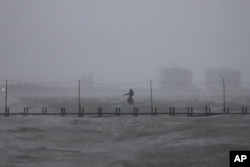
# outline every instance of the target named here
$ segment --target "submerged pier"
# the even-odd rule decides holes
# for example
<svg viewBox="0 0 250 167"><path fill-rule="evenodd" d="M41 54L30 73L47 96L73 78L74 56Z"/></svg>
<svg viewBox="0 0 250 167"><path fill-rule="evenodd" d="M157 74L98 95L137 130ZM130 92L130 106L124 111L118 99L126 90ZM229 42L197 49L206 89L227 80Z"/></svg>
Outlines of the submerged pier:
<svg viewBox="0 0 250 167"><path fill-rule="evenodd" d="M51 112L50 113L46 106L41 108L41 112L30 112L29 107L24 107L23 112L12 112L11 113L10 108L6 108L5 112L4 113L0 113L0 116L6 116L4 117L15 116L19 116L17 115L24 116L32 115L35 116L48 116L52 115L65 116L73 115L81 117L90 116L98 117L113 116L117 116L130 115L136 117L141 116L139 115L159 116L163 115L176 116L200 117L204 116L221 115L246 115L250 114L247 107L243 106L237 110L233 111L232 113L229 107L223 108L222 112L213 112L209 106L205 106L204 110L202 113L201 110L197 111L192 107L188 107L186 108L186 112L182 110L178 112L178 108L173 107L169 107L168 109L160 111L157 107L155 107L149 112L147 112L141 111L139 107L133 107L131 111L122 111L122 108L118 107L114 107L114 111L109 111L111 110L105 111L102 107L98 107L95 112L89 112L83 108L82 108L77 112L68 111L65 107L61 107L59 112Z"/></svg>

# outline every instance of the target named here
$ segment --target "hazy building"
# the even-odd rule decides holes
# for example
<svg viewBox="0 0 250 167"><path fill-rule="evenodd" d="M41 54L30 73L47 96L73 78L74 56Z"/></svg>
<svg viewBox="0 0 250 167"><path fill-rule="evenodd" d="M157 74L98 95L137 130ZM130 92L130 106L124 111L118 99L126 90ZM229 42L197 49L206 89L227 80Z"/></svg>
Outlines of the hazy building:
<svg viewBox="0 0 250 167"><path fill-rule="evenodd" d="M172 92L176 92L185 90L189 90L192 88L192 84L193 80L192 71L183 68L179 68L173 67L175 68L165 68L161 70L160 75L161 80L160 85L160 87L164 89Z"/></svg>
<svg viewBox="0 0 250 167"><path fill-rule="evenodd" d="M80 79L81 81L81 88L83 88L87 89L92 87L93 85L93 79L92 75L88 74L89 75L82 75Z"/></svg>
<svg viewBox="0 0 250 167"><path fill-rule="evenodd" d="M223 79L224 79L226 87L235 88L239 88L240 86L240 72L239 70L229 69L210 69L205 72L205 76L206 88L209 89L214 89L221 88L223 83Z"/></svg>

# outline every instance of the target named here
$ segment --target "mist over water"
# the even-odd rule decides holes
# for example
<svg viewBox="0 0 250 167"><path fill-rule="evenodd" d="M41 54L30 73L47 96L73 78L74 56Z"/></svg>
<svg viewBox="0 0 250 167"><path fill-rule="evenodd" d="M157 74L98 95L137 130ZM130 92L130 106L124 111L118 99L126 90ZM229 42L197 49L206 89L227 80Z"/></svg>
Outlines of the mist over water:
<svg viewBox="0 0 250 167"><path fill-rule="evenodd" d="M206 167L229 166L229 150L249 150L250 118L248 114L240 115L242 107L249 108L250 98L249 56L250 50L250 32L249 11L250 0L219 0L199 1L195 0L177 1L173 0L161 1L144 0L128 1L98 0L94 1L84 0L45 0L39 1L21 0L0 0L0 141L0 167L26 167L41 166L56 167L71 166L118 167L122 166L131 167L179 166ZM115 112L115 107L121 107L121 112L133 113L133 107L138 107L140 112L150 113L153 106L159 112L169 112L169 107L175 107L176 112L186 113L188 107L193 107L195 113L205 113L206 106L211 107L211 113L223 113L224 104L233 114L193 116L181 115L140 115L136 117L129 115L99 117L94 115L81 118L76 115L56 116L22 116L23 109L28 107L30 113L41 113L44 106L49 112L59 113L62 106L66 108L66 113L77 113L80 106L85 112L97 113L100 106L104 112ZM131 88L134 92L134 105L128 105L126 95ZM4 117L5 101L11 113L16 113L21 115ZM5 100L7 90L9 97Z"/></svg>

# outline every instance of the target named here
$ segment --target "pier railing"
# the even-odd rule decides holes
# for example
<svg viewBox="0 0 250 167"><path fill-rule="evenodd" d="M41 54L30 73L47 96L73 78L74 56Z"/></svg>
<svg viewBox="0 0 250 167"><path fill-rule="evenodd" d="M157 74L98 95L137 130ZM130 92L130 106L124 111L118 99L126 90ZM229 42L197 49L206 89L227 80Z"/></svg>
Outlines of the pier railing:
<svg viewBox="0 0 250 167"><path fill-rule="evenodd" d="M81 117L88 116L96 116L100 117L107 116L112 116L131 115L136 117L142 115L169 115L204 116L224 114L248 114L248 110L250 99L250 83L235 83L225 79L206 83L172 83L161 81L149 80L132 83L122 83L118 84L112 83L97 83L83 80L45 83L30 83L6 80L5 84L0 84L1 90L0 106L5 109L0 110L0 116L23 115L23 116L32 115L57 115L61 116L76 115ZM127 96L125 96L130 87L134 90L134 106L127 104ZM200 89L199 86L209 88L207 89ZM124 106L114 108L112 106Z"/></svg>
<svg viewBox="0 0 250 167"><path fill-rule="evenodd" d="M111 116L115 116L130 115L136 117L140 116L141 115L147 115L156 116L161 115L178 116L176 115L188 116L192 117L193 116L202 116L223 115L230 115L228 114L235 115L246 115L250 114L248 111L248 107L244 106L243 106L237 110L235 110L231 112L229 107L224 108L223 112L219 112L217 111L213 112L210 106L205 106L204 111L198 110L200 111L194 111L196 110L192 107L186 107L186 112L182 111L184 110L178 111L178 108L173 107L169 107L168 109L161 111L160 112L156 106L154 109L149 112L140 111L139 107L134 107L133 106L132 111L122 111L122 108L118 107L114 107L114 111L104 111L102 107L98 107L95 112L85 112L85 108L80 108L82 109L77 112L67 111L65 107L61 107L59 111L60 112L48 112L48 111L47 107L43 107L41 108L41 112L29 112L29 107L25 107L22 112L10 112L10 108L6 108L5 112L0 114L1 115L6 117L13 116L21 115L22 116L35 115L37 116L42 115L47 116L51 115L66 116L73 115L81 117L90 116L100 117Z"/></svg>

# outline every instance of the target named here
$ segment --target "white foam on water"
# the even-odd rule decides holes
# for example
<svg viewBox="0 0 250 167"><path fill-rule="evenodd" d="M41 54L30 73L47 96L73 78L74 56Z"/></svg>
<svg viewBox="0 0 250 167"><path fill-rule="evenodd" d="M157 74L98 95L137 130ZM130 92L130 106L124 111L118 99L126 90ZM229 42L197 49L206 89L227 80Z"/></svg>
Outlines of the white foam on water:
<svg viewBox="0 0 250 167"><path fill-rule="evenodd" d="M166 115L150 116L151 115L134 117L129 115L127 116L97 117L93 118L87 117L68 116L64 117L60 116L20 116L0 117L0 161L3 166L74 166L117 166L218 166L228 166L229 151L233 149L250 149L250 116L246 115L221 115L205 117L170 116ZM91 112L97 112L93 108Z"/></svg>

